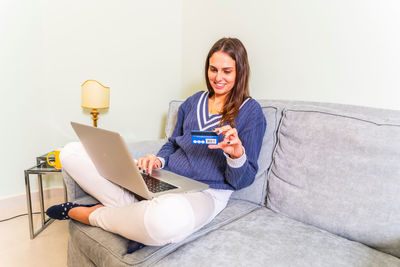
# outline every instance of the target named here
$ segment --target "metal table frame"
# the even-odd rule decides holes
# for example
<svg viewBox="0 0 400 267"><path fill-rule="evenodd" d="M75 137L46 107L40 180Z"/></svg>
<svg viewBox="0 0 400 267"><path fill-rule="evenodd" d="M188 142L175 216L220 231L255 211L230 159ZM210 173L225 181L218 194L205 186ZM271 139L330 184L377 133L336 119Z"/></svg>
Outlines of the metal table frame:
<svg viewBox="0 0 400 267"><path fill-rule="evenodd" d="M25 177L26 196L27 200L27 205L29 225L30 235L30 239L33 239L49 225L55 220L50 218L46 219L44 208L44 200L42 179L42 175L60 173L61 171L47 164L46 158L47 154L41 156L36 158L37 163L38 164L24 171ZM41 227L36 231L34 230L33 219L32 204L30 184L30 175L38 175L38 186L40 207L41 221ZM64 196L66 202L67 198L66 188L63 180L64 192ZM54 162L54 158L50 157L50 161L53 159Z"/></svg>

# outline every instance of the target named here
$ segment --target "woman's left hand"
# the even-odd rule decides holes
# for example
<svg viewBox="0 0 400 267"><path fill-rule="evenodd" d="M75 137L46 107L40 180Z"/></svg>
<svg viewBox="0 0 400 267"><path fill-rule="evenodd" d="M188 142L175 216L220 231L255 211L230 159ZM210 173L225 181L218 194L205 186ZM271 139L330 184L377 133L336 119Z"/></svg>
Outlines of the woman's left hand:
<svg viewBox="0 0 400 267"><path fill-rule="evenodd" d="M223 134L224 136L224 140L216 145L209 145L208 148L211 149L221 149L232 158L234 159L239 158L244 154L244 148L243 148L241 140L239 139L237 130L229 125L224 126L217 128L213 130L218 134Z"/></svg>

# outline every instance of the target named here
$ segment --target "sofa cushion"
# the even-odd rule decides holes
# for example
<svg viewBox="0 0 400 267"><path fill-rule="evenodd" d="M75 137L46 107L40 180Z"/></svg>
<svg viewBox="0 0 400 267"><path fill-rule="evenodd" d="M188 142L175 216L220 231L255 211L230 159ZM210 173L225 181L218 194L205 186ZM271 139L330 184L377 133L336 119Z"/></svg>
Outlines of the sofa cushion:
<svg viewBox="0 0 400 267"><path fill-rule="evenodd" d="M185 243L195 240L201 236L241 217L255 209L259 208L259 205L245 201L235 200L231 200L226 208L211 222L181 242L160 247L150 246L145 247L131 254L126 254L128 240L120 236L103 230L99 228L86 225L73 221L69 222L70 239L69 243L71 248L79 249L79 251L93 262L95 266L148 266L158 261ZM74 258L69 258L69 265L74 266Z"/></svg>
<svg viewBox="0 0 400 267"><path fill-rule="evenodd" d="M166 122L165 133L166 138L169 138L172 134L174 130L177 120L177 115L179 108L179 106L185 101L181 100L174 100L169 103L169 108Z"/></svg>
<svg viewBox="0 0 400 267"><path fill-rule="evenodd" d="M258 166L259 168L254 181L250 186L234 192L231 197L233 199L240 199L250 201L262 205L264 205L266 194L267 172L271 164L272 158L272 154L274 146L276 142L276 132L281 115L279 107L272 106L267 103L260 102L261 107L264 114L267 122L267 126L258 160Z"/></svg>
<svg viewBox="0 0 400 267"><path fill-rule="evenodd" d="M197 266L327 266L400 266L400 259L370 248L362 244L339 237L327 232L291 219L285 216L276 213L266 208L260 208L247 215L208 234L190 243L183 246L157 263L157 266L184 266L188 265Z"/></svg>
<svg viewBox="0 0 400 267"><path fill-rule="evenodd" d="M285 111L278 132L278 142L273 155L273 163L269 174L267 206L294 219L310 224L347 238L358 241L380 250L400 257L400 112L355 107L354 112L350 106L338 111L332 106L328 108L303 108L289 109Z"/></svg>
<svg viewBox="0 0 400 267"><path fill-rule="evenodd" d="M165 142L166 140L164 139L160 139L162 140L153 140L147 141L133 142L127 143L127 145L129 152L133 159L137 159L145 156L150 153L156 154L160 149Z"/></svg>
<svg viewBox="0 0 400 267"><path fill-rule="evenodd" d="M258 162L259 169L257 173L253 184L243 189L236 191L232 194L232 199L238 199L250 201L262 205L265 203L266 191L267 171L270 166L272 158L272 153L276 140L276 135L275 135L281 115L281 109L275 105L271 105L269 101L259 101L267 122L267 126L262 145ZM177 114L179 107L184 101L170 101L169 109L165 131L167 138L171 135L175 127Z"/></svg>

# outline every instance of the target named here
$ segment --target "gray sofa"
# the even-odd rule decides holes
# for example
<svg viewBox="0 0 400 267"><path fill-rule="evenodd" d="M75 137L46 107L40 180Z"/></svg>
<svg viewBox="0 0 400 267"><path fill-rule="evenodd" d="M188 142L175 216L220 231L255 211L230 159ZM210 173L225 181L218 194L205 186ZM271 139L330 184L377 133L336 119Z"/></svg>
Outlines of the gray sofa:
<svg viewBox="0 0 400 267"><path fill-rule="evenodd" d="M400 111L395 111L345 105L321 103L259 100L267 120L267 127L259 160L259 171L252 185L233 194L227 207L212 222L181 242L160 247L146 247L131 254L126 254L128 240L98 228L71 221L69 227L68 266L282 266L400 266ZM63 174L67 187L69 201L84 203L95 202L92 198L82 191L64 170ZM134 158L158 151L165 140L129 144L131 153ZM174 127L177 110L182 101L171 101L167 120L166 136L170 135Z"/></svg>

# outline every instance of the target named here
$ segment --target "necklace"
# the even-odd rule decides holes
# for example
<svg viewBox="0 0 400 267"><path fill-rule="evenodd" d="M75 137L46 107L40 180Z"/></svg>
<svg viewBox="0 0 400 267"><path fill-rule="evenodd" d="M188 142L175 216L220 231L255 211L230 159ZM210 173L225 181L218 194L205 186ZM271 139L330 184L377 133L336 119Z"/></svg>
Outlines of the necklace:
<svg viewBox="0 0 400 267"><path fill-rule="evenodd" d="M209 103L209 113L212 114L219 114L221 113L223 108L222 109L221 105L216 105L215 102L215 97L213 97L208 100L210 100Z"/></svg>

